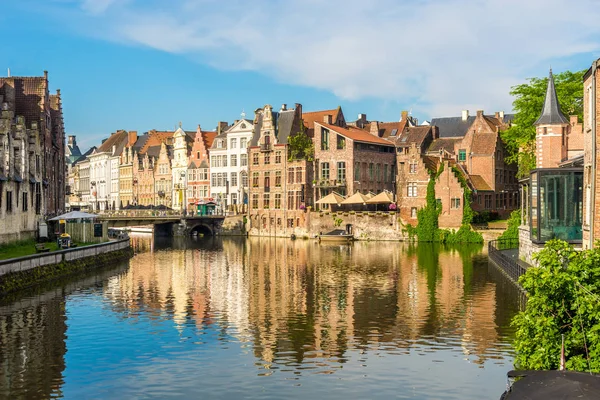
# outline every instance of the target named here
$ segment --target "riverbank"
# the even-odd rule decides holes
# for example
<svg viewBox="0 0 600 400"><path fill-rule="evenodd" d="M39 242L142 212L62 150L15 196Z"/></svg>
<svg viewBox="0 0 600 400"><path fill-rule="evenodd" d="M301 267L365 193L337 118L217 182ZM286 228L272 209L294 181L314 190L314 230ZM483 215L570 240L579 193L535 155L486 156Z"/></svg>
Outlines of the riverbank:
<svg viewBox="0 0 600 400"><path fill-rule="evenodd" d="M35 255L16 258L0 261L0 296L17 291L72 274L107 266L116 262L130 258L133 254L129 239L125 239L105 243Z"/></svg>

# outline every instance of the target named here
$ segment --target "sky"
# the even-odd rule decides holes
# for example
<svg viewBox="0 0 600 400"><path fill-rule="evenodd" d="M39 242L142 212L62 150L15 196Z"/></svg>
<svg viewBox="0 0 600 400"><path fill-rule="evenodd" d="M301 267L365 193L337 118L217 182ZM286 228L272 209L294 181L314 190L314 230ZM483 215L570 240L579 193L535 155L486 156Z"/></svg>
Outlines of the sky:
<svg viewBox="0 0 600 400"><path fill-rule="evenodd" d="M304 111L331 109L341 105L347 120L356 120L358 113L366 113L369 120L398 121L402 110L408 110L421 121L435 117L460 115L461 110L512 111L511 87L533 77L546 76L551 65L554 72L587 69L600 54L600 0L254 0L1 0L0 33L2 40L0 76L6 76L10 67L11 76L40 76L48 69L51 90L61 89L67 135L76 135L82 151L119 129L143 131L175 128L181 121L185 130L214 129L218 121L240 120L242 111L251 119L255 109L269 103L277 110L283 104L302 103Z"/></svg>

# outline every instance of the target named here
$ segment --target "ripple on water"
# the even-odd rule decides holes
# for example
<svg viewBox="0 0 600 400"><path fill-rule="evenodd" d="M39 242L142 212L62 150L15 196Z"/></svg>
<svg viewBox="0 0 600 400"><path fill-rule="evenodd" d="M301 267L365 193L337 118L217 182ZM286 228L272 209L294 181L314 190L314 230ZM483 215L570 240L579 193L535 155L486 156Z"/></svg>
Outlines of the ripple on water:
<svg viewBox="0 0 600 400"><path fill-rule="evenodd" d="M512 365L510 317L516 312L515 301L488 274L486 265L476 255L478 250L449 250L427 247L383 246L377 243L358 243L350 247L321 247L310 241L261 240L186 243L187 249L174 248L139 254L120 270L74 281L0 307L0 397L193 398L208 394L213 398L349 397L354 398L468 398L498 397L504 387L505 375Z"/></svg>

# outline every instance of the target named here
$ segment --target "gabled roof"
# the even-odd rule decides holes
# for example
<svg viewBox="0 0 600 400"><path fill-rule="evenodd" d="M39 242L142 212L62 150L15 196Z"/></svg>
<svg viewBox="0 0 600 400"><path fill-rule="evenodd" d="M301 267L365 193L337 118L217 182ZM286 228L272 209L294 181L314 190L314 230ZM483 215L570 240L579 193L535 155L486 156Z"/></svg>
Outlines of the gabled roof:
<svg viewBox="0 0 600 400"><path fill-rule="evenodd" d="M471 152L476 155L492 155L495 153L497 140L497 133L479 133L475 135L474 134L471 146Z"/></svg>
<svg viewBox="0 0 600 400"><path fill-rule="evenodd" d="M449 117L433 118L430 123L430 125L438 127L440 138L449 138L464 137L466 133L476 119L475 115L463 119L461 116L457 117ZM492 115L485 115L486 122L492 126L499 126L502 124L509 124L514 118L514 114L505 114L501 121Z"/></svg>
<svg viewBox="0 0 600 400"><path fill-rule="evenodd" d="M453 153L455 144L460 142L463 139L459 138L439 138L434 140L433 140L431 144L427 150L428 153L436 153L440 151L440 150L444 150L450 153Z"/></svg>
<svg viewBox="0 0 600 400"><path fill-rule="evenodd" d="M568 120L561 111L559 102L558 101L553 78L552 70L550 69L544 104L541 115L533 125L550 124L567 124Z"/></svg>
<svg viewBox="0 0 600 400"><path fill-rule="evenodd" d="M484 179L482 176L478 175L469 175L469 179L474 189L478 191L493 191L493 190Z"/></svg>
<svg viewBox="0 0 600 400"><path fill-rule="evenodd" d="M113 144L115 147L115 155L120 155L123 149L127 144L129 139L128 132L123 130L117 132L112 134L108 139L103 142L96 152L101 153L107 152L112 154Z"/></svg>
<svg viewBox="0 0 600 400"><path fill-rule="evenodd" d="M302 112L302 118L307 129L313 129L314 125L314 122L324 122L324 118L329 115L331 116L331 121L336 122L340 111L342 106L338 106L336 109L316 111L310 112Z"/></svg>
<svg viewBox="0 0 600 400"><path fill-rule="evenodd" d="M316 122L318 124L326 128L350 139L354 141L360 142L377 144L381 145L394 146L393 143L385 139L375 136L364 130L353 127L344 128L329 124Z"/></svg>
<svg viewBox="0 0 600 400"><path fill-rule="evenodd" d="M42 113L42 109L41 104L47 93L47 81L46 77L5 77L0 79L0 94L5 94L5 90L4 85L8 86L14 89L15 99L14 111L17 116L24 116L28 128L32 121L40 121Z"/></svg>
<svg viewBox="0 0 600 400"><path fill-rule="evenodd" d="M419 147L423 142L431 130L431 126L417 126L415 127L408 127L401 132L395 140L396 146L401 147L411 146L413 143Z"/></svg>

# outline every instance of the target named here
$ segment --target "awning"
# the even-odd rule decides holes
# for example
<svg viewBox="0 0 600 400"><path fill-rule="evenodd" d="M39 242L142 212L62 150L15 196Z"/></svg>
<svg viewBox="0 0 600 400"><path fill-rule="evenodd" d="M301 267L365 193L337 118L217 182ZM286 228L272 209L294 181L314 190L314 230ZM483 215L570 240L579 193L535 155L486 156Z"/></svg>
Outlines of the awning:
<svg viewBox="0 0 600 400"><path fill-rule="evenodd" d="M326 196L316 202L316 204L337 204L339 205L344 199L344 197L334 191Z"/></svg>
<svg viewBox="0 0 600 400"><path fill-rule="evenodd" d="M340 203L342 204L364 204L369 200L368 196L359 192L357 192Z"/></svg>
<svg viewBox="0 0 600 400"><path fill-rule="evenodd" d="M391 192L385 191L378 194L372 198L367 201L368 204L386 204L393 203L393 196Z"/></svg>
<svg viewBox="0 0 600 400"><path fill-rule="evenodd" d="M14 181L20 183L23 181L22 177L16 174L15 174L13 178Z"/></svg>
<svg viewBox="0 0 600 400"><path fill-rule="evenodd" d="M73 211L68 213L57 216L48 220L51 220L49 221L62 220L87 219L92 219L97 218L97 215L78 211Z"/></svg>

